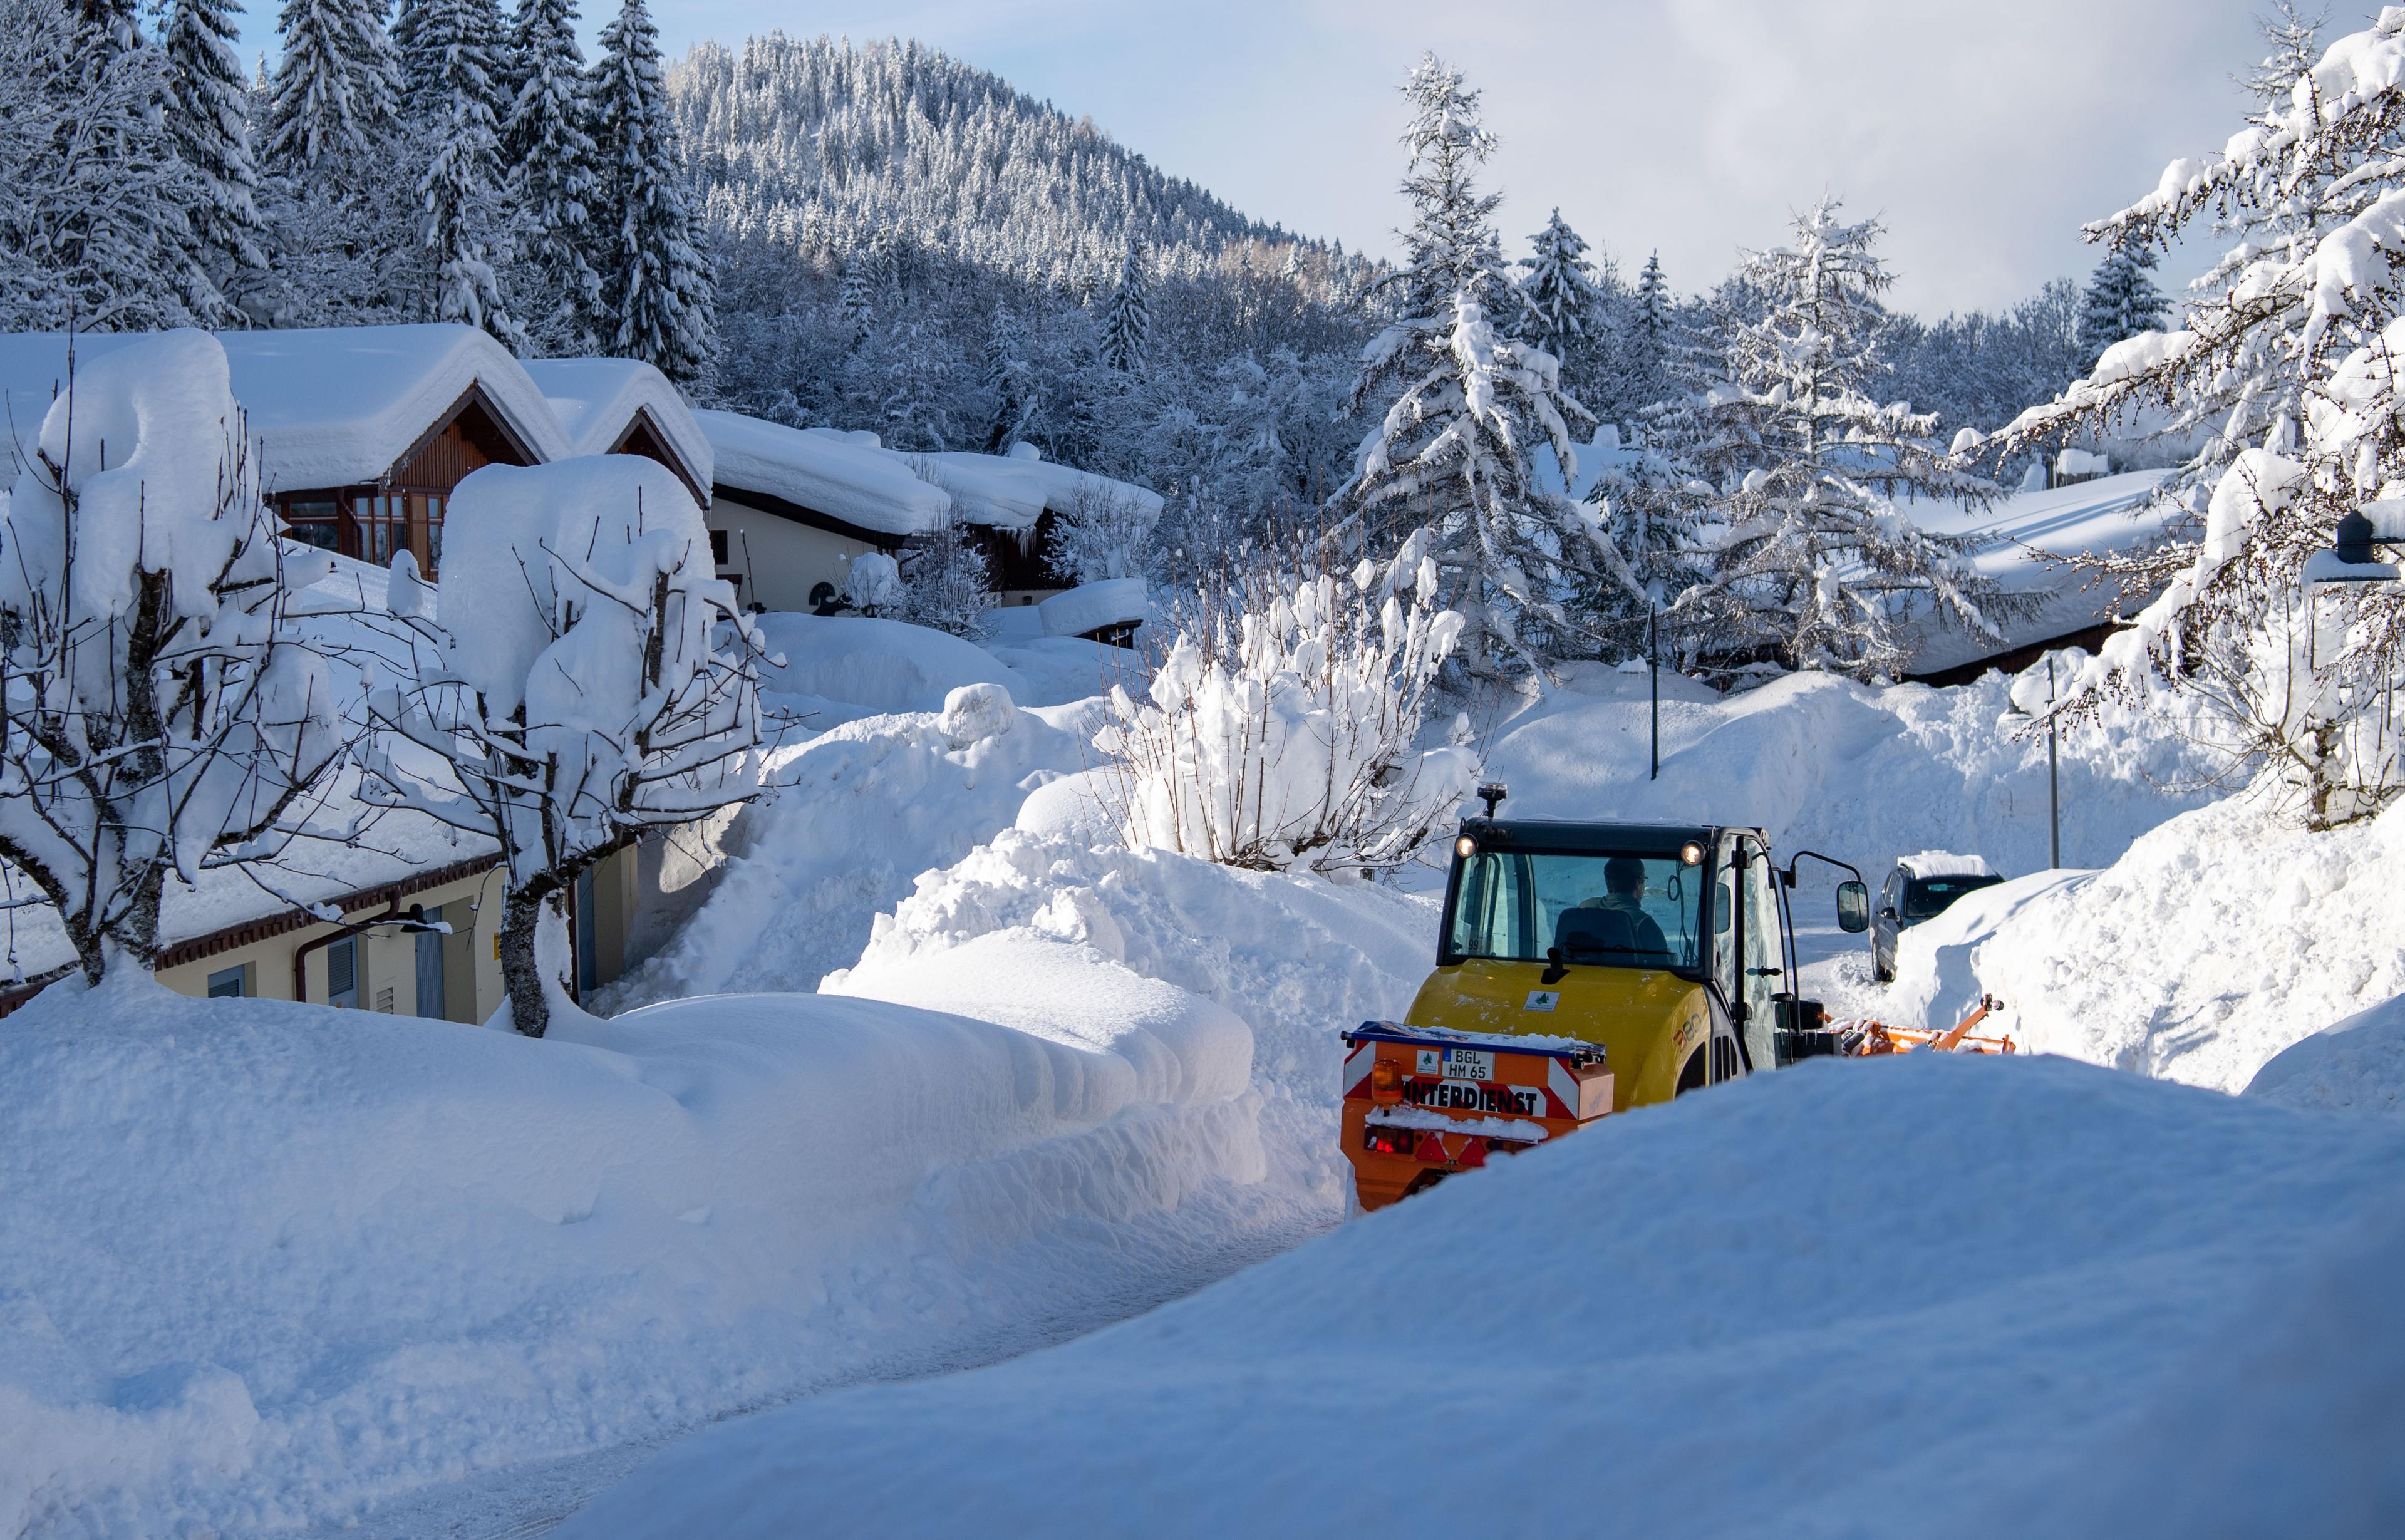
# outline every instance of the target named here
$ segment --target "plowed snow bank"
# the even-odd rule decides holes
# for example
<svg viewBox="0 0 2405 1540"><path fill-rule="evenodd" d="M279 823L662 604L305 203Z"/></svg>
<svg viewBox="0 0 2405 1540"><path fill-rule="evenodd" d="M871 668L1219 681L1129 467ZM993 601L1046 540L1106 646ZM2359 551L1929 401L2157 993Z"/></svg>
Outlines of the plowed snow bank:
<svg viewBox="0 0 2405 1540"><path fill-rule="evenodd" d="M1815 1064L1626 1117L1446 1185L1156 1312L1057 1350L940 1381L846 1392L709 1431L668 1451L562 1528L570 1537L1032 1534L1373 1534L1397 1522L1425 1533L1928 1535L2060 1533L2004 1521L2075 1480L2089 1498L2197 1480L2215 1492L2279 1460L2286 1514L2250 1492L2236 1513L2292 1519L2285 1533L2391 1534L2405 1525L2392 1454L2401 1433L2398 1328L2376 1291L2385 1256L2352 1253L2366 1212L2392 1210L2405 1129L2383 1121L2321 1118L2053 1059L1967 1060L1922 1055L1877 1063ZM2278 1294L2301 1258L2352 1303L2324 1317ZM2173 1431L2244 1460L2201 1468ZM2264 1378L2234 1382L2233 1343Z"/></svg>
<svg viewBox="0 0 2405 1540"><path fill-rule="evenodd" d="M266 1001L187 1000L149 985L50 990L0 1029L0 1535L246 1533L345 1517L373 1497L525 1459L636 1440L864 1375L953 1367L1129 1312L1297 1238L1291 1203L1259 1188L1266 1169L1241 1021L1167 985L1123 991L1098 975L1087 1028L1027 1032L878 1001L790 995L699 999L575 1026L580 1041L537 1041L444 1022Z"/></svg>

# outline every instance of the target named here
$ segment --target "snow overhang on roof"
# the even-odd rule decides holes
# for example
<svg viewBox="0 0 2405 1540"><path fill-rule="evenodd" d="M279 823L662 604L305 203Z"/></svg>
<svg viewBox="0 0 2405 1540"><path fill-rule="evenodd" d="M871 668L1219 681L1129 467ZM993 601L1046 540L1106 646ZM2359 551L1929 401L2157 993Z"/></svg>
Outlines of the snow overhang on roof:
<svg viewBox="0 0 2405 1540"><path fill-rule="evenodd" d="M375 483L472 389L478 390L510 432L541 463L570 455L569 437L524 367L483 330L458 323L219 332L230 368L232 388L261 447L263 483L270 492ZM67 336L56 332L0 336L0 390L20 436L31 433L67 376ZM139 333L91 333L73 339L77 357L91 357L138 340Z"/></svg>
<svg viewBox="0 0 2405 1540"><path fill-rule="evenodd" d="M714 455L713 483L739 497L745 492L773 498L879 534L906 538L934 530L950 511L954 500L945 489L917 475L904 458L875 447L874 437L800 429L733 413L704 409L692 413Z"/></svg>
<svg viewBox="0 0 2405 1540"><path fill-rule="evenodd" d="M615 451L640 419L647 419L666 448L682 462L680 469L705 500L715 476L715 454L710 440L678 389L654 366L638 360L604 357L526 360L522 366L556 413L575 455L602 455Z"/></svg>
<svg viewBox="0 0 2405 1540"><path fill-rule="evenodd" d="M960 452L903 455L952 493L959 516L966 522L1016 530L1030 529L1047 510L1064 513L1092 504L1118 503L1134 506L1148 523L1158 519L1164 504L1160 496L1146 489L1025 455L1003 456Z"/></svg>

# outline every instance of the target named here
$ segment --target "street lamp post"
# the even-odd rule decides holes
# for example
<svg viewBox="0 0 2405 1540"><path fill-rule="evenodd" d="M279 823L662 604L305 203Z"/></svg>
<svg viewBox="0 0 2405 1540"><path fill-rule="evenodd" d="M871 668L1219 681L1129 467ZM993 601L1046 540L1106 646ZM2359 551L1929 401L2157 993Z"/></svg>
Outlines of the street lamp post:
<svg viewBox="0 0 2405 1540"><path fill-rule="evenodd" d="M1658 779L1659 766L1659 687L1658 606L1649 610L1649 651L1651 698L1651 765L1649 780Z"/></svg>
<svg viewBox="0 0 2405 1540"><path fill-rule="evenodd" d="M2060 870L2062 865L2060 838L2059 773L2057 728L2053 708L2056 699L2055 656L2049 652L2046 657L2049 713L2047 718L2049 801L2049 870Z"/></svg>

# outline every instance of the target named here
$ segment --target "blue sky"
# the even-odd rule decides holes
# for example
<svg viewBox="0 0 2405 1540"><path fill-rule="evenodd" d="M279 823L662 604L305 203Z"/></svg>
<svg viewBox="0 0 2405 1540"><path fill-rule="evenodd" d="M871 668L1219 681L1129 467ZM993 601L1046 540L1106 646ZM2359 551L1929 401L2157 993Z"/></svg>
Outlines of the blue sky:
<svg viewBox="0 0 2405 1540"><path fill-rule="evenodd" d="M2077 227L2148 192L2169 159L2215 149L2238 126L2245 101L2230 80L2259 54L2250 0L1529 0L1506 7L1423 0L1223 0L1205 6L1121 0L907 0L896 4L654 0L654 13L671 55L704 38L737 46L752 32L913 36L1002 76L1260 218L1383 253L1399 218L1397 87L1421 49L1433 48L1484 89L1489 123L1503 138L1491 178L1507 195L1500 220L1515 254L1553 206L1632 270L1656 246L1680 290L1706 287L1825 189L1886 220L1899 304L1925 314L2009 304L2052 275L2084 276L2097 259ZM273 6L255 0L246 47L273 49ZM2356 8L2333 7L2329 35L2359 26ZM586 35L598 33L610 0L587 0ZM2166 271L2182 281L2203 263L2184 253Z"/></svg>

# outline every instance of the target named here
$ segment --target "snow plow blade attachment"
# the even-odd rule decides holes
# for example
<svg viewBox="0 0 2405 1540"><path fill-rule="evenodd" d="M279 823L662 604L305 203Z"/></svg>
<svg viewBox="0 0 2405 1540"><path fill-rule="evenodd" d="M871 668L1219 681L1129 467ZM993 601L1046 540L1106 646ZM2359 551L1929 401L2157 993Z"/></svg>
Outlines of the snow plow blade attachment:
<svg viewBox="0 0 2405 1540"><path fill-rule="evenodd" d="M1923 1048L1940 1052L2006 1055L2018 1052L2010 1036L1976 1034L1973 1030L2004 1003L1992 995L1983 995L1977 1004L1953 1028L1941 1029L1895 1028L1868 1018L1837 1021L1809 1031L1784 1034L1786 1051L1793 1059L1821 1056L1873 1057L1912 1052Z"/></svg>
<svg viewBox="0 0 2405 1540"><path fill-rule="evenodd" d="M1610 1113L1615 1082L1601 1046L1574 1039L1476 1033L1367 1021L1341 1036L1345 1047L1341 1140L1355 1174L1357 1198L1365 1211L1384 1207L1456 1171L1484 1167L1491 1157L1513 1155Z"/></svg>

